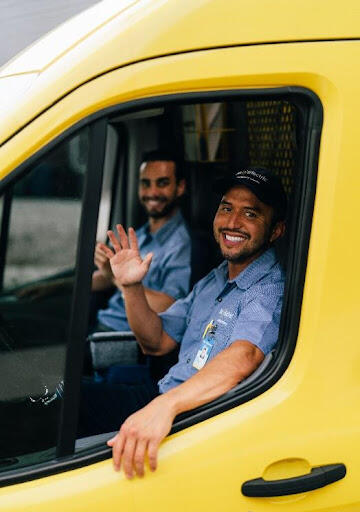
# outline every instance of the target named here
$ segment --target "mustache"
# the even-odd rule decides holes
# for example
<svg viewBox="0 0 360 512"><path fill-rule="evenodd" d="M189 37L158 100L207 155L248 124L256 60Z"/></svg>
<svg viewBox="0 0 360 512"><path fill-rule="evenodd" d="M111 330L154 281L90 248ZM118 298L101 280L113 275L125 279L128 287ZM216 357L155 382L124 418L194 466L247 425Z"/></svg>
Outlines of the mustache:
<svg viewBox="0 0 360 512"><path fill-rule="evenodd" d="M240 230L242 229L234 229L220 228L219 231L219 233L226 233L231 236L240 235L246 238L248 239L246 240L250 240L251 237L250 237L249 233L245 233L247 232Z"/></svg>
<svg viewBox="0 0 360 512"><path fill-rule="evenodd" d="M150 201L152 200L162 202L166 202L167 199L165 197L161 196L142 196L141 199L144 202Z"/></svg>
<svg viewBox="0 0 360 512"><path fill-rule="evenodd" d="M250 235L247 233L239 229L234 229L230 230L227 228L219 228L219 233L227 233L231 235L233 235L237 234L242 236L248 239L250 239Z"/></svg>

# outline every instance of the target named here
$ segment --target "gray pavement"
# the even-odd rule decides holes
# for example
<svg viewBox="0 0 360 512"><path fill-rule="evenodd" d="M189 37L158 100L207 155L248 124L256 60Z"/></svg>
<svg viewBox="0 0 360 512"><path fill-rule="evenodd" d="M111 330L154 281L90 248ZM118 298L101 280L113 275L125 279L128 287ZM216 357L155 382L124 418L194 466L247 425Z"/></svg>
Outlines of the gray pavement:
<svg viewBox="0 0 360 512"><path fill-rule="evenodd" d="M80 201L72 200L46 199L16 198L12 210L11 225L5 277L5 289L30 282L37 279L42 279L71 268L75 267L78 228L80 220L81 206Z"/></svg>

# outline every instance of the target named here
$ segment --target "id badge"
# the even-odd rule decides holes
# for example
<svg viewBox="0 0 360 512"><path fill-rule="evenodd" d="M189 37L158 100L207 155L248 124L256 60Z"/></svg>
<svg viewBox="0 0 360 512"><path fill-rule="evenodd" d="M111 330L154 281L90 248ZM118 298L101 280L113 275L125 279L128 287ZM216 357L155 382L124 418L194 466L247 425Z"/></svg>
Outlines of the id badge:
<svg viewBox="0 0 360 512"><path fill-rule="evenodd" d="M206 327L202 338L202 342L200 348L197 353L193 362L192 366L198 370L202 369L208 359L215 342L215 338L214 338L217 325L212 320Z"/></svg>

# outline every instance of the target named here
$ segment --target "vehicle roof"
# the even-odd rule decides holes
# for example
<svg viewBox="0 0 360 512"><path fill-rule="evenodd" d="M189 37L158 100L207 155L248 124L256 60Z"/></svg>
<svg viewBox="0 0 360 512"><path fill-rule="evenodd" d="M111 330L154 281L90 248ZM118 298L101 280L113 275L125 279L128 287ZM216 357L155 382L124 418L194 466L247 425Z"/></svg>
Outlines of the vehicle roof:
<svg viewBox="0 0 360 512"><path fill-rule="evenodd" d="M240 45L294 41L347 39L358 38L360 30L360 5L358 0L344 0L341 4L334 0L291 0L232 0L143 0L104 0L60 26L13 59L0 70L0 110L4 122L0 128L0 143L54 101L79 85L100 74L127 64L159 56L194 50Z"/></svg>

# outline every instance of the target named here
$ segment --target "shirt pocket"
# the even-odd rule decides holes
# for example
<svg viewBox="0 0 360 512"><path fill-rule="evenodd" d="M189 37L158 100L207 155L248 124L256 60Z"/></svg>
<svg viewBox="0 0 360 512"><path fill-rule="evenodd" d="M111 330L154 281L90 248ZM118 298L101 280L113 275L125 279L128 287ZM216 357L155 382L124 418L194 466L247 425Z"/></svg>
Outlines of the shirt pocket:
<svg viewBox="0 0 360 512"><path fill-rule="evenodd" d="M239 313L239 308L237 304L232 307L222 308L218 311L216 316L214 320L217 326L215 337L216 341L215 347L216 349L216 354L223 350L229 346L229 342L233 332Z"/></svg>
<svg viewBox="0 0 360 512"><path fill-rule="evenodd" d="M186 321L187 323L187 331L191 333L191 338L201 341L202 336L207 325L212 319L211 315L211 311L206 307L206 303L200 303L188 313Z"/></svg>

